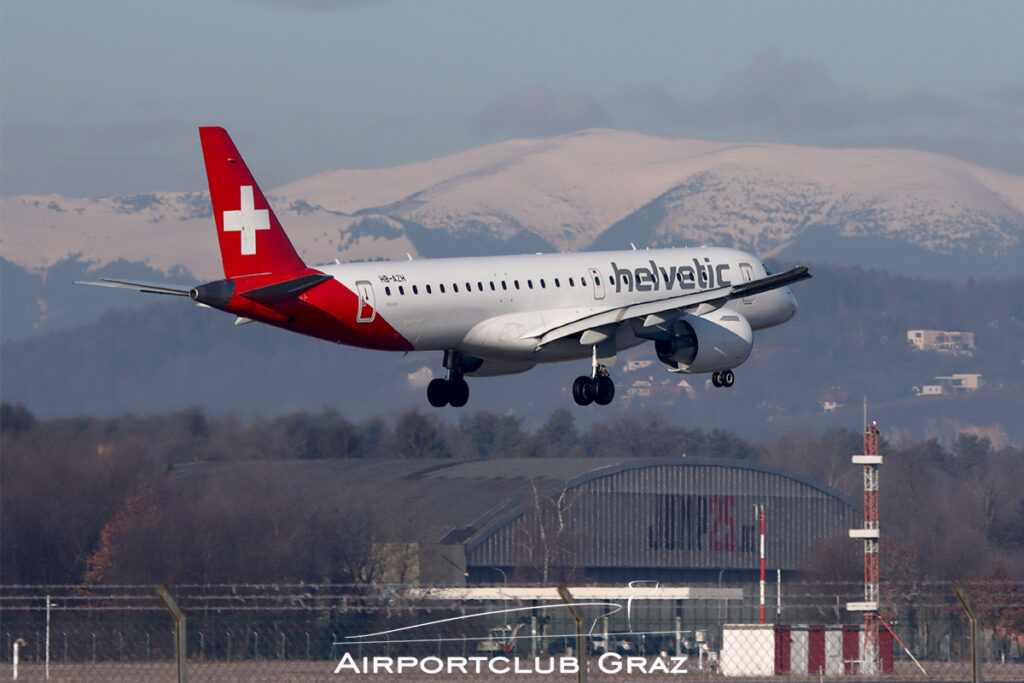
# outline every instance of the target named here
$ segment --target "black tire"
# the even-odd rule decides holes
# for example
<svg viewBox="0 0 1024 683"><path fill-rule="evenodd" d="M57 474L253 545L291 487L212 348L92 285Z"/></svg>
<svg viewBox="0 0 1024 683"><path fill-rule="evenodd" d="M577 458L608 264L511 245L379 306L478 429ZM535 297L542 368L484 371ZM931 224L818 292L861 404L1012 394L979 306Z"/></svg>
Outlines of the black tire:
<svg viewBox="0 0 1024 683"><path fill-rule="evenodd" d="M734 373L730 370L721 373L721 386L728 388L733 386L735 379Z"/></svg>
<svg viewBox="0 0 1024 683"><path fill-rule="evenodd" d="M721 379L721 373L717 371L712 373L711 381L714 387L718 388L722 386Z"/></svg>
<svg viewBox="0 0 1024 683"><path fill-rule="evenodd" d="M589 405L594 399L590 388L591 378L584 376L579 376L574 381L572 387L573 398L576 403L581 406Z"/></svg>
<svg viewBox="0 0 1024 683"><path fill-rule="evenodd" d="M448 380L447 391L449 404L453 407L464 407L468 401L469 395L469 388L467 382L461 377Z"/></svg>
<svg viewBox="0 0 1024 683"><path fill-rule="evenodd" d="M591 392L593 394L594 400L598 405L607 405L611 403L614 397L615 391L614 383L610 377L605 376L601 376L592 381Z"/></svg>
<svg viewBox="0 0 1024 683"><path fill-rule="evenodd" d="M447 383L445 379L439 378L435 378L428 384L427 391L428 402L435 407L443 407L448 404L449 399L448 394Z"/></svg>

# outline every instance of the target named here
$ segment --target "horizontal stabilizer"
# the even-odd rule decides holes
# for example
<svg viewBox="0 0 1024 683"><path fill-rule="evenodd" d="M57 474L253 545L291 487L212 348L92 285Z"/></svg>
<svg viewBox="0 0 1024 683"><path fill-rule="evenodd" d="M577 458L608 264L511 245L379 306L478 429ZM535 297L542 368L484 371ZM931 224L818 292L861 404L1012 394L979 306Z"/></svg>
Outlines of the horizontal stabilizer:
<svg viewBox="0 0 1024 683"><path fill-rule="evenodd" d="M240 295L251 300L266 304L273 304L290 300L324 282L333 279L332 276L320 273L315 273L284 281L267 286L243 292Z"/></svg>
<svg viewBox="0 0 1024 683"><path fill-rule="evenodd" d="M192 288L176 285L136 281L122 280L103 278L99 281L75 281L73 284L129 289L144 293L148 293L181 296L189 296Z"/></svg>

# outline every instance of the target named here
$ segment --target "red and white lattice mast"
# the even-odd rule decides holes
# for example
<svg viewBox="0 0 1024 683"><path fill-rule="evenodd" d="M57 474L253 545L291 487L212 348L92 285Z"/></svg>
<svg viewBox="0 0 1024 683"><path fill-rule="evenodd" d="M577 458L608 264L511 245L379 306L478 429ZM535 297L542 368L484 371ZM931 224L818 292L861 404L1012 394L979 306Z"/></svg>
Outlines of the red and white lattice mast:
<svg viewBox="0 0 1024 683"><path fill-rule="evenodd" d="M863 465L864 493L864 514L863 527L849 530L850 538L864 540L864 601L847 603L847 610L864 612L864 643L862 661L866 666L860 673L873 673L878 660L878 648L877 644L879 624L880 576L879 550L880 544L879 501L879 468L883 461L879 451L879 431L876 422L867 423L865 418L862 454L852 456L852 463Z"/></svg>

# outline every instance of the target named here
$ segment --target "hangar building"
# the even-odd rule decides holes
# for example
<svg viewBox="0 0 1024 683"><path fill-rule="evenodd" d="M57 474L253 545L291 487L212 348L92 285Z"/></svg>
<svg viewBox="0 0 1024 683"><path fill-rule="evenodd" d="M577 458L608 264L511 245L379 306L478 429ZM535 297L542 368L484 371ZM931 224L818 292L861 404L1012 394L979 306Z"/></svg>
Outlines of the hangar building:
<svg viewBox="0 0 1024 683"><path fill-rule="evenodd" d="M854 501L841 493L780 469L744 461L674 457L670 458L517 458L462 461L416 460L297 460L191 464L173 468L171 480L184 485L191 477L238 476L249 470L301 491L313 503L334 501L339 516L358 505L386 521L393 534L377 549L394 565L402 559L402 580L431 585L497 584L519 582L548 584L562 580L620 585L642 579L678 584L746 585L757 580L759 541L755 505L763 504L766 511L766 566L788 573L801 568L820 542L855 527L861 515Z"/></svg>

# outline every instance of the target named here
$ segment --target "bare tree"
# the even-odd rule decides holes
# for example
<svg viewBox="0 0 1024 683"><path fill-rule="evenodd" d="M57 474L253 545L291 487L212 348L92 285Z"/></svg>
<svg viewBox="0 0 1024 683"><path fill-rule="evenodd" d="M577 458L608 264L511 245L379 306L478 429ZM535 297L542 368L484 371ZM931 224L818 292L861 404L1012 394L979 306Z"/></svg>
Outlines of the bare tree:
<svg viewBox="0 0 1024 683"><path fill-rule="evenodd" d="M542 494L535 479L531 484L531 499L515 531L516 573L522 580L548 585L555 581L568 581L579 578L583 561L584 540L578 520L579 494L564 486L552 494Z"/></svg>

